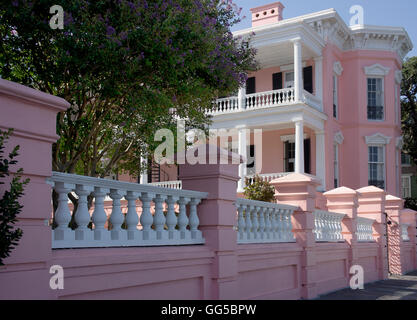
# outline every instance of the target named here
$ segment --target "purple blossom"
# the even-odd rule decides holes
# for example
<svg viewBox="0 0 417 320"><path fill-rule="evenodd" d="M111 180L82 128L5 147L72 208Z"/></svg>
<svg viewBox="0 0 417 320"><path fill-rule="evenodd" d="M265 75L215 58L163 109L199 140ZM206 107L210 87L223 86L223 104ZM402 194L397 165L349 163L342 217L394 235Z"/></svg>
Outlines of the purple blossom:
<svg viewBox="0 0 417 320"><path fill-rule="evenodd" d="M114 28L113 27L109 25L108 27L107 25L106 31L106 35L112 35L116 32Z"/></svg>

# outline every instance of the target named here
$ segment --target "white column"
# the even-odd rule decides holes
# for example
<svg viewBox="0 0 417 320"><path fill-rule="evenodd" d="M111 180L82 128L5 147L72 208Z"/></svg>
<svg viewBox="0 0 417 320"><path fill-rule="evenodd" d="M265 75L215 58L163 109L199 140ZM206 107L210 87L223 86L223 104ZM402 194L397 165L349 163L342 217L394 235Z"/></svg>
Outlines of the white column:
<svg viewBox="0 0 417 320"><path fill-rule="evenodd" d="M316 142L316 176L320 179L322 183L320 189L323 189L319 191L325 191L326 189L326 167L325 160L326 162L326 157L325 150L326 152L325 143L325 132L323 131L317 131L315 132Z"/></svg>
<svg viewBox="0 0 417 320"><path fill-rule="evenodd" d="M246 87L244 86L240 88L238 92L238 106L239 110L241 110L245 109L245 103Z"/></svg>
<svg viewBox="0 0 417 320"><path fill-rule="evenodd" d="M147 169L143 172L141 172L140 178L140 182L141 184L145 184L148 183L148 178ZM141 156L141 166L143 166L147 167L147 156L148 155L144 154L142 155Z"/></svg>
<svg viewBox="0 0 417 320"><path fill-rule="evenodd" d="M321 57L316 57L315 59L314 57L315 65L315 93L316 97L322 100L323 94L323 63L322 65L323 58Z"/></svg>
<svg viewBox="0 0 417 320"><path fill-rule="evenodd" d="M303 120L299 120L295 122L295 172L298 173L304 173L304 146L303 125Z"/></svg>
<svg viewBox="0 0 417 320"><path fill-rule="evenodd" d="M240 179L238 183L238 188L237 192L244 192L245 184L245 178L247 174L247 132L246 128L238 128L238 132L239 142L238 151L239 155L244 157L245 161L239 165L239 175Z"/></svg>
<svg viewBox="0 0 417 320"><path fill-rule="evenodd" d="M293 41L294 47L294 80L295 100L296 102L301 101L301 98L303 94L303 89L302 68L302 47L300 39L297 39Z"/></svg>

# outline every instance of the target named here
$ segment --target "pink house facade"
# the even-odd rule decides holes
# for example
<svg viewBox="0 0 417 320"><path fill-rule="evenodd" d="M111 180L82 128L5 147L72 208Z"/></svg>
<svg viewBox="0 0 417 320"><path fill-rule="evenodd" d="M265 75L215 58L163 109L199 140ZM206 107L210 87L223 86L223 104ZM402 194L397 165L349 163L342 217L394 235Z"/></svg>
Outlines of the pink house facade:
<svg viewBox="0 0 417 320"><path fill-rule="evenodd" d="M213 114L213 127L237 129L238 154L206 144L206 162L215 153L215 164L180 164L177 181L159 182L157 186L141 183L101 179L51 171L51 146L59 138L56 134L56 115L70 107L65 100L0 78L0 130L15 129L4 151L9 152L16 144L21 147L18 165L11 168L13 174L21 167L30 181L20 202L24 206L15 225L23 230L23 237L0 268L0 299L202 299L251 299L314 299L326 293L351 286L352 268L362 270L365 284L387 278L389 273L402 274L417 269L416 232L416 211L403 209L403 200L395 196L394 154L401 145L399 126L395 124L395 105L391 104L401 64L401 53L405 54L409 41L404 31L398 30L395 50L349 50L340 44L326 43L320 34L337 34L346 39L333 24L341 19L332 10L308 16L266 24L269 10L282 9L282 4L254 10L255 44L269 65L254 74L255 94L240 90L237 100L229 97L217 102L220 109ZM275 202L265 202L242 199L235 189L241 190L243 178L251 173L243 156L257 137L244 130L262 128L262 157L255 158L255 165L275 188ZM368 79L382 79L384 91L383 121L369 121L366 99L368 93L360 86L367 85ZM382 145L385 190L368 184L367 162L369 147L375 147L371 156L379 157ZM336 73L339 87L349 89L359 106L348 113L349 95L341 90L337 91L336 117L332 119L333 101L327 94ZM331 150L336 144L339 148L340 170L335 177ZM283 88L270 91L269 77L278 86L281 71ZM68 193L76 195L79 201L76 211L69 202ZM51 190L58 193L58 206L53 214ZM294 81L285 75L294 56ZM375 38L385 43L387 37L372 33L367 41ZM284 157L285 148L291 148L294 158ZM8 187L7 183L0 185L0 198ZM90 194L93 198L93 207L89 208L86 201ZM379 108L370 108L369 115L380 114ZM339 178L340 183L351 187L332 187ZM74 230L68 226L73 217L77 225ZM296 172L289 173L279 168L284 165ZM354 38L355 30L343 27ZM312 65L312 76L303 69ZM372 80L370 86L379 86L381 82ZM235 149L233 138L227 147ZM256 19L264 13L267 19ZM261 150L255 145L255 156ZM379 161L371 162L380 168Z"/></svg>
<svg viewBox="0 0 417 320"><path fill-rule="evenodd" d="M240 166L238 193L244 190L244 178L258 173L268 181L292 172L313 174L321 181L319 190L324 191L343 186L356 189L368 185L375 185L396 196L401 196L401 151L402 145L400 117L400 89L402 61L413 45L407 33L403 28L360 25L348 26L334 9L330 9L290 19L283 19L284 6L279 2L252 9L252 27L234 32L234 37L251 38L251 45L256 48L260 69L250 74L245 88L241 88L236 95L217 100L211 128L230 130L231 141L221 146L248 158L248 163ZM165 180L177 180L176 171L171 168L164 168ZM261 139L255 139L255 130L262 130Z"/></svg>

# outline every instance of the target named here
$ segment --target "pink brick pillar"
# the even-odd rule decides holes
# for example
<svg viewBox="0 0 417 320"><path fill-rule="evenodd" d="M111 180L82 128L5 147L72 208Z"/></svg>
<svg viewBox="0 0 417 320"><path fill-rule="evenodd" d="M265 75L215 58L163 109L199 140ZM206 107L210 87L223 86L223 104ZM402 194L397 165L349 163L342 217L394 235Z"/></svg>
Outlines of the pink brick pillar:
<svg viewBox="0 0 417 320"><path fill-rule="evenodd" d="M237 181L239 180L238 167L241 160L237 154L229 153L225 150L209 144L205 146L207 164L186 164L180 165L179 173L179 178L182 182L183 189L208 192L208 198L202 201L198 207L198 211L200 222L200 228L208 246L215 252L212 274L212 299L238 299L237 275L238 275L236 250L237 242L237 233L234 229L236 224L237 212L234 204L237 198ZM209 157L212 157L210 162L217 162L217 164L209 164Z"/></svg>
<svg viewBox="0 0 417 320"><path fill-rule="evenodd" d="M350 250L349 263L350 266L358 264L358 259L357 236L356 232L357 228L357 220L358 198L358 193L354 190L345 187L341 187L330 191L323 194L327 199L327 207L329 211L347 214L346 215L342 222L342 233L344 238L350 246Z"/></svg>
<svg viewBox="0 0 417 320"><path fill-rule="evenodd" d="M388 279L388 259L386 229L385 200L386 192L383 190L373 186L369 186L356 190L359 194L359 201L358 216L366 218L375 219L373 236L377 243L379 248L378 253L378 274L380 279Z"/></svg>
<svg viewBox="0 0 417 320"><path fill-rule="evenodd" d="M5 260L6 265L0 268L0 299L39 299L52 298L54 293L49 287L49 261L51 257L51 228L46 224L51 215L51 188L46 183L45 178L51 176L51 145L57 140L56 129L56 113L67 109L69 105L65 100L50 95L0 78L0 129L14 128L14 133L7 145L6 154L16 145L20 145L20 154L18 158L18 164L12 168L12 172L22 167L24 171L24 178L28 177L32 181L25 187L25 194L19 201L24 207L18 218L17 226L23 230L23 236L9 258ZM2 196L5 189L9 189L9 184L0 185L0 196Z"/></svg>
<svg viewBox="0 0 417 320"><path fill-rule="evenodd" d="M403 200L399 198L395 197L391 195L387 195L385 201L385 209L388 215L388 218L392 224L388 224L388 244L389 272L393 274L402 274L405 272L404 267L404 256L402 253L402 249L403 241L401 235L401 219L400 212L403 207Z"/></svg>
<svg viewBox="0 0 417 320"><path fill-rule="evenodd" d="M271 183L275 188L276 192L275 197L278 203L299 206L300 209L294 212L293 217L293 230L297 243L303 247L302 262L302 277L301 281L302 285L302 298L307 299L311 299L317 297L316 278L316 269L315 248L316 244L313 232L314 228L314 218L313 213L315 209L316 199L316 190L318 185L320 185L320 181L313 177L305 174L294 173L272 181Z"/></svg>

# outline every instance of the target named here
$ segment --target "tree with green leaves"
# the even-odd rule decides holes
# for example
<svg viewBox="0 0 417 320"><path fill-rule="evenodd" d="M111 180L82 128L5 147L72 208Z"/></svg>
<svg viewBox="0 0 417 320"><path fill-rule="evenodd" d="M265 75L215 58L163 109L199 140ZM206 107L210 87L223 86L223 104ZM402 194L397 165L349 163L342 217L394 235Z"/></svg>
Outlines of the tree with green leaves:
<svg viewBox="0 0 417 320"><path fill-rule="evenodd" d="M18 169L16 174L14 174L10 183L10 189L1 188L0 197L0 265L4 265L3 260L8 257L23 235L21 228L15 228L14 225L17 221L17 216L21 211L23 207L18 200L23 194L24 186L29 183L29 179L22 181L21 179L22 169ZM4 179L10 176L10 166L17 164L17 160L15 158L18 156L19 146L17 146L9 153L8 157L4 157L5 144L14 130L11 129L7 131L0 131L0 179ZM0 185L4 185L6 183L0 180Z"/></svg>
<svg viewBox="0 0 417 320"><path fill-rule="evenodd" d="M401 107L402 129L404 144L403 150L409 154L413 162L417 164L417 57L413 57L408 59L404 62L402 72L401 95Z"/></svg>
<svg viewBox="0 0 417 320"><path fill-rule="evenodd" d="M151 153L159 143L154 141L154 133L161 128L168 128L175 132L177 118L186 119L186 127L205 128L211 121L204 111L212 107L212 101L217 97L231 94L245 83L247 71L256 70L255 53L248 40L233 37L230 27L240 21L240 9L230 0L102 0L98 1L76 0L13 0L0 3L0 74L2 78L14 81L66 99L72 106L66 111L57 115L57 132L60 138L53 146L52 166L55 171L101 177L124 171L135 177L140 174L140 156L145 150ZM64 29L52 29L49 24L52 15L49 11L52 5L61 5L64 13Z"/></svg>
<svg viewBox="0 0 417 320"><path fill-rule="evenodd" d="M246 186L244 189L244 195L246 199L268 202L275 202L275 190L273 186L269 182L265 181L257 174L253 179L246 178L245 181Z"/></svg>

